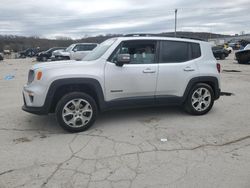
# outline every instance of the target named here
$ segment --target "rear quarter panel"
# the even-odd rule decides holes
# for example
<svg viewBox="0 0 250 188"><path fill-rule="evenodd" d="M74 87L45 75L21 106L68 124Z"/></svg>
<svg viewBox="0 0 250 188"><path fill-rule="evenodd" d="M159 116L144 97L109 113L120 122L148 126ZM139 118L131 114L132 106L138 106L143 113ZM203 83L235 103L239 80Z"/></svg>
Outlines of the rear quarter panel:
<svg viewBox="0 0 250 188"><path fill-rule="evenodd" d="M220 86L220 74L217 69L217 61L214 56L211 47L212 47L211 44L210 44L206 42L201 42L201 47L202 57L201 61L197 62L197 64L199 68L199 76L208 76L215 77L217 78L219 83L219 88Z"/></svg>

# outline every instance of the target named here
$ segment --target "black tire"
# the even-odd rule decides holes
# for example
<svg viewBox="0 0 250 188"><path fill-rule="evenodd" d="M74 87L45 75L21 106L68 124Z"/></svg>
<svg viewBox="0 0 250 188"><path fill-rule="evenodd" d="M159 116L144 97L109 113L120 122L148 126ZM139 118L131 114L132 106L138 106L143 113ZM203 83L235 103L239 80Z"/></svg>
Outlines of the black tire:
<svg viewBox="0 0 250 188"><path fill-rule="evenodd" d="M209 112L211 109L214 103L214 92L210 85L203 83L198 83L191 89L188 95L184 104L184 108L187 113L194 115L203 115ZM204 88L209 92L211 96L210 103L207 107L207 108L201 111L198 111L192 104L192 98L193 94L200 88Z"/></svg>
<svg viewBox="0 0 250 188"><path fill-rule="evenodd" d="M242 61L238 61L239 64L246 64Z"/></svg>
<svg viewBox="0 0 250 188"><path fill-rule="evenodd" d="M220 55L220 59L223 60L224 60L226 56L225 55L224 53Z"/></svg>
<svg viewBox="0 0 250 188"><path fill-rule="evenodd" d="M43 56L42 59L43 62L46 62L47 61L47 57Z"/></svg>
<svg viewBox="0 0 250 188"><path fill-rule="evenodd" d="M98 112L97 106L95 101L92 97L85 93L81 92L71 92L62 97L59 101L56 108L56 117L57 121L61 127L67 131L72 132L80 132L85 131L91 127L94 123L96 119ZM71 101L75 99L77 100L80 99L88 102L91 107L92 113L91 119L84 125L79 127L75 127L71 126L64 122L63 115L64 107ZM82 114L80 115L82 116L84 115ZM73 115L72 115L73 117L75 116ZM78 112L73 112L76 113ZM80 112L78 113L80 114Z"/></svg>

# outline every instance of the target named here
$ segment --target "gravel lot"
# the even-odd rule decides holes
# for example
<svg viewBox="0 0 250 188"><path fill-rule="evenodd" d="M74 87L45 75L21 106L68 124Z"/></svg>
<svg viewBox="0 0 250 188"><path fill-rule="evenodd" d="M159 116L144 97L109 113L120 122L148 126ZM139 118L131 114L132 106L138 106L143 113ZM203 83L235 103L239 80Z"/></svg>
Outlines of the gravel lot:
<svg viewBox="0 0 250 188"><path fill-rule="evenodd" d="M54 116L36 116L22 111L22 87L27 79L27 73L30 66L35 63L32 59L6 60L0 63L0 184L0 188L13 187L67 187L98 187L131 188L150 187L161 188L169 187L212 188L216 187L223 188L250 188L250 117L249 113L250 99L250 65L237 65L232 55L226 60L220 62L223 68L222 77L222 91L233 93L233 96L222 96L215 104L211 112L204 116L190 116L178 108L152 108L107 112L101 115L95 124L89 131L77 134L70 134L62 130L56 123ZM9 74L15 74L14 79L5 81L4 77ZM229 72L235 70L241 72Z"/></svg>

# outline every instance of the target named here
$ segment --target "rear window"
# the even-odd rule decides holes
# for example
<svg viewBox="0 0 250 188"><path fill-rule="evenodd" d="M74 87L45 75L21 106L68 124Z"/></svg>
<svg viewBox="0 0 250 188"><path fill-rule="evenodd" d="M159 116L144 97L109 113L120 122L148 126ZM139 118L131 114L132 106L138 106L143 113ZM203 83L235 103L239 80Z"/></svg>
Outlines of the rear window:
<svg viewBox="0 0 250 188"><path fill-rule="evenodd" d="M186 42L178 41L161 41L160 48L160 59L159 57L160 63L179 63L195 59L201 56L200 45L197 43Z"/></svg>
<svg viewBox="0 0 250 188"><path fill-rule="evenodd" d="M195 59L200 57L201 55L200 45L197 43L190 43L191 45L192 55L191 59Z"/></svg>

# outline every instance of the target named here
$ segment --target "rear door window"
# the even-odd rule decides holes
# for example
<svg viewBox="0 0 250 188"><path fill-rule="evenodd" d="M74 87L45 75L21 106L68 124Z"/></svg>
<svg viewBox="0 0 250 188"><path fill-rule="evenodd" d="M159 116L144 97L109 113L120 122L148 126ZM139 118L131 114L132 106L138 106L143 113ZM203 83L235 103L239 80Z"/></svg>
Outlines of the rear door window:
<svg viewBox="0 0 250 188"><path fill-rule="evenodd" d="M161 41L160 46L160 55L159 62L162 63L178 63L185 62L190 60L195 59L201 56L200 47L201 46L197 43L186 42L178 41Z"/></svg>

